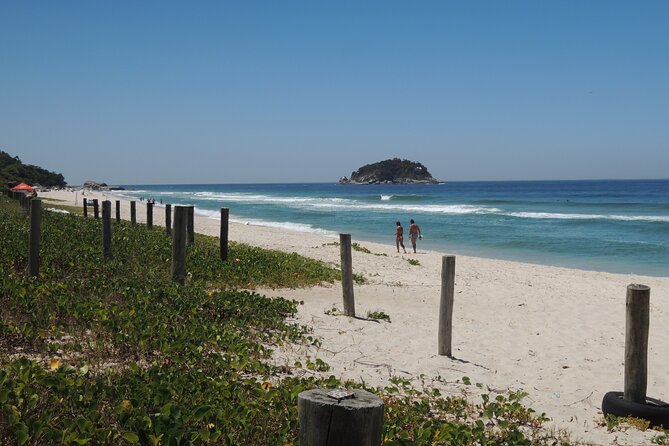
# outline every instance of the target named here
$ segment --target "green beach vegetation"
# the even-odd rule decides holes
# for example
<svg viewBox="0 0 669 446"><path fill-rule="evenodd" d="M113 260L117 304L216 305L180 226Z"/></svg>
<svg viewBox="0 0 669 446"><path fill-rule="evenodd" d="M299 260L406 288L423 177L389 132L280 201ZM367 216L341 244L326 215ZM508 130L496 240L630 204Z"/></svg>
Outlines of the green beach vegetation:
<svg viewBox="0 0 669 446"><path fill-rule="evenodd" d="M379 395L385 402L384 445L468 445L472 444L541 445L568 444L562 437L543 428L546 418L521 404L523 393L499 394L471 384L468 378L449 383L464 391L446 395L427 384L417 389L408 380L393 378L384 388L372 388L360 382L343 382L327 374L329 366L320 359L301 358L292 367L275 365L270 360L271 349L283 343L318 344L307 327L290 322L300 303L280 298L265 298L252 290L259 288L303 287L336 281L340 272L318 261L291 254L232 243L225 264L218 258L218 240L199 235L187 255L188 279L183 287L169 281L170 239L161 229L113 222L113 259L104 261L101 246L101 221L49 212L43 213L40 279L27 276L28 218L16 203L0 195L0 431L0 445L92 444L115 445L297 445L297 394L313 387L362 387ZM475 404L468 396L467 388L483 395ZM297 373L304 363L311 376Z"/></svg>

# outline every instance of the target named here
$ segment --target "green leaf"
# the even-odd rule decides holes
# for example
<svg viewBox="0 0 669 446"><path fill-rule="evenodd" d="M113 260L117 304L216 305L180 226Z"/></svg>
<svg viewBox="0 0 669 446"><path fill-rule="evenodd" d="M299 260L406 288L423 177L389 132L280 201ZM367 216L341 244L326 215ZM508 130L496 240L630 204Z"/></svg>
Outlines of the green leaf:
<svg viewBox="0 0 669 446"><path fill-rule="evenodd" d="M128 432L123 435L124 440L132 444L137 444L139 441L139 437L137 434L130 432Z"/></svg>
<svg viewBox="0 0 669 446"><path fill-rule="evenodd" d="M15 426L17 442L19 445L23 445L27 443L30 439L30 436L28 432L28 428L26 424L24 423L19 423L19 424Z"/></svg>
<svg viewBox="0 0 669 446"><path fill-rule="evenodd" d="M202 406L197 409L196 410L194 414L194 418L197 422L201 420L207 415L211 412L211 406Z"/></svg>

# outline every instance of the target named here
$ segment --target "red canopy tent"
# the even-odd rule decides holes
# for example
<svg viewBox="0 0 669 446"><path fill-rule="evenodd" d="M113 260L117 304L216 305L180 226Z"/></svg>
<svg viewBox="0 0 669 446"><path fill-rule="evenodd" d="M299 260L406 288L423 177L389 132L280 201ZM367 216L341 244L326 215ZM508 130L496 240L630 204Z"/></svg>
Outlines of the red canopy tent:
<svg viewBox="0 0 669 446"><path fill-rule="evenodd" d="M25 183L21 183L16 186L12 188L11 189L11 190L16 191L24 191L33 192L34 190L31 186Z"/></svg>

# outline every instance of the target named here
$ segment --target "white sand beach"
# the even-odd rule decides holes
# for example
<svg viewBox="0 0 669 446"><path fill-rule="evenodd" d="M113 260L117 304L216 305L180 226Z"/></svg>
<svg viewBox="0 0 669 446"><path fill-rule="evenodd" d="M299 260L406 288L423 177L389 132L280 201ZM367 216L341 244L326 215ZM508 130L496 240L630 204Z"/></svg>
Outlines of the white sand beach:
<svg viewBox="0 0 669 446"><path fill-rule="evenodd" d="M429 228L422 228L428 236L418 244L418 254L397 254L392 237L386 245L354 240L370 250L371 254L353 250L353 270L367 279L365 284L355 286L356 313L364 318L368 311L382 311L392 320L377 322L325 313L334 308L342 310L341 284L294 290L260 290L263 294L296 299L305 302L300 306L297 321L313 328L313 334L322 340L322 347L286 346L275 352L275 361L290 366L299 358L322 359L332 367L325 375L361 380L373 385L384 385L392 375L410 379L420 387L421 377L448 393L460 394L466 388L475 402L480 389L455 382L468 375L472 383L482 383L494 392L521 390L527 392L526 404L551 418L548 426L569 431L572 440L588 444L648 445L657 432L629 429L610 432L596 423L602 419L601 400L606 391L623 389L626 286L632 283L646 284L651 287L651 305L648 359L648 396L669 401L669 356L664 356L669 342L669 278L614 274L457 255L453 325L453 359L437 355L437 335L442 253L430 251ZM296 253L335 265L339 265L339 247L331 243L339 240L319 235L251 225L230 223L230 240ZM197 216L195 223L196 232L218 236L219 220ZM75 205L75 192L55 191L40 194L40 198L64 200L61 204ZM164 208L157 204L154 210L154 225L164 225ZM137 202L138 222L146 221L146 203ZM129 219L129 202L123 199L121 211L123 219ZM86 198L105 199L102 193L87 192ZM83 196L78 192L76 205L81 206ZM411 265L407 259L417 259L420 265ZM317 373L305 369L299 373Z"/></svg>

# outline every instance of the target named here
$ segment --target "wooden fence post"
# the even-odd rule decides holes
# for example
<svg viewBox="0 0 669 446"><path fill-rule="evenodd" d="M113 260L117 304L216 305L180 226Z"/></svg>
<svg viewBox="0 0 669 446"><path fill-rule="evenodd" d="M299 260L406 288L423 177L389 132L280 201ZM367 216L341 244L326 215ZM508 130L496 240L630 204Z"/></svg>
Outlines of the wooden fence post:
<svg viewBox="0 0 669 446"><path fill-rule="evenodd" d="M120 200L116 200L115 205L115 213L116 221L118 224L121 220L121 213L120 209L121 205L121 201Z"/></svg>
<svg viewBox="0 0 669 446"><path fill-rule="evenodd" d="M98 199L94 199L93 201L94 211L94 217L95 219L99 219L100 218L99 209L99 201Z"/></svg>
<svg viewBox="0 0 669 446"><path fill-rule="evenodd" d="M102 202L102 236L103 254L104 258L108 259L112 259L112 245L111 222L111 203L108 199Z"/></svg>
<svg viewBox="0 0 669 446"><path fill-rule="evenodd" d="M452 320L454 301L455 262L455 256L442 256L441 284L441 292L439 312L438 350L438 355L452 356Z"/></svg>
<svg viewBox="0 0 669 446"><path fill-rule="evenodd" d="M222 261L226 261L228 257L228 242L229 220L229 208L221 208L221 216L220 239L220 257Z"/></svg>
<svg viewBox="0 0 669 446"><path fill-rule="evenodd" d="M40 244L41 222L41 200L35 199L30 202L30 222L29 245L29 274L34 277L39 277L40 259Z"/></svg>
<svg viewBox="0 0 669 446"><path fill-rule="evenodd" d="M133 225L136 224L136 201L132 201L131 200L130 205L131 222Z"/></svg>
<svg viewBox="0 0 669 446"><path fill-rule="evenodd" d="M345 315L355 317L354 289L353 286L352 265L351 244L351 234L340 234L340 253L342 277L343 301L344 311Z"/></svg>
<svg viewBox="0 0 669 446"><path fill-rule="evenodd" d="M298 396L298 411L299 441L301 446L378 446L382 444L383 424L383 401L377 396L367 391L359 389L349 389L335 390L317 388L301 392Z"/></svg>
<svg viewBox="0 0 669 446"><path fill-rule="evenodd" d="M650 288L644 285L636 284L631 284L627 286L626 303L626 321L625 354L624 391L623 399L637 403L646 404L647 379L647 353L648 345Z"/></svg>
<svg viewBox="0 0 669 446"><path fill-rule="evenodd" d="M165 209L165 223L166 233L167 235L171 235L172 218L172 208L171 204L166 204Z"/></svg>
<svg viewBox="0 0 669 446"><path fill-rule="evenodd" d="M187 241L188 245L193 245L195 237L194 226L194 206L187 206Z"/></svg>
<svg viewBox="0 0 669 446"><path fill-rule="evenodd" d="M146 207L147 207L146 211L147 213L146 222L147 228L151 229L153 226L153 203L149 202L147 202Z"/></svg>
<svg viewBox="0 0 669 446"><path fill-rule="evenodd" d="M83 198L83 213L84 217L88 217L88 202L86 198Z"/></svg>
<svg viewBox="0 0 669 446"><path fill-rule="evenodd" d="M174 219L174 225L172 237L172 255L171 272L172 280L183 285L185 278L185 266L186 244L188 215L188 211L187 207L181 206L175 206Z"/></svg>

